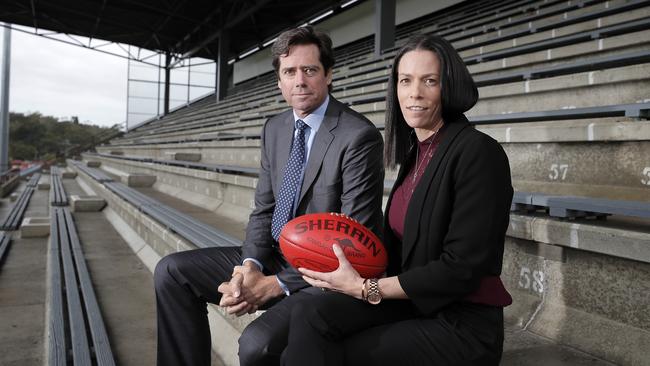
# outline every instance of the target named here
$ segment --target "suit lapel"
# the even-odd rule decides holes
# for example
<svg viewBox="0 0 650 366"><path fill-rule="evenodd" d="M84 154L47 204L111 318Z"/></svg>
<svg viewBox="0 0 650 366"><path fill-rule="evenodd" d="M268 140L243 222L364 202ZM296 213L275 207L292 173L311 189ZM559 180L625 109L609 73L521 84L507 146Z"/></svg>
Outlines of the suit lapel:
<svg viewBox="0 0 650 366"><path fill-rule="evenodd" d="M305 170L298 206L301 203L310 187L312 186L321 168L324 157L334 137L331 131L336 128L339 122L340 108L339 104L334 98L330 97L330 101L326 111L325 116L319 129L314 138Z"/></svg>
<svg viewBox="0 0 650 366"><path fill-rule="evenodd" d="M276 144L276 160L279 173L275 178L276 180L276 185L278 192L282 184L285 173L286 167L290 152L292 143L295 124L293 117L293 114L290 110L286 117L282 123L277 135Z"/></svg>
<svg viewBox="0 0 650 366"><path fill-rule="evenodd" d="M405 265L417 241L420 230L419 226L421 213L426 200L426 196L429 191L430 186L439 169L441 163L450 147L461 131L470 125L463 119L447 125L444 135L431 160L427 166L419 183L412 195L407 210L404 227L410 230L404 230L402 256L402 266Z"/></svg>

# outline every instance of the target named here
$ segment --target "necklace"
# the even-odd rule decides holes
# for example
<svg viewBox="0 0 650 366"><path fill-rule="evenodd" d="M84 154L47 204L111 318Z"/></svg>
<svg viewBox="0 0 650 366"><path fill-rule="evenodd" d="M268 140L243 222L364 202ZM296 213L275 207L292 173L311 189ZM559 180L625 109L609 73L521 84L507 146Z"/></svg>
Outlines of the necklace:
<svg viewBox="0 0 650 366"><path fill-rule="evenodd" d="M423 156L422 162L419 161L419 149L420 151L419 145L416 151L416 155L415 170L412 178L412 182L415 183L416 180L418 175L421 168L425 165L424 162L429 154L433 145L434 145L434 141L435 137L439 130L438 128L433 134L430 139L430 142L428 147L427 150Z"/></svg>

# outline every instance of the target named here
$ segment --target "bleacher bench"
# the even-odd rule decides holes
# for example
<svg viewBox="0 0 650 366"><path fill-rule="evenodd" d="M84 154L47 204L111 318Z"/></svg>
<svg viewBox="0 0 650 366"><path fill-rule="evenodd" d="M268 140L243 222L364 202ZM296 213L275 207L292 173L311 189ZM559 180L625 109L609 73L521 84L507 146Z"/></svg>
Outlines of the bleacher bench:
<svg viewBox="0 0 650 366"><path fill-rule="evenodd" d="M202 248L224 246L241 246L241 241L228 235L181 212L139 192L121 183L113 182L108 182L104 185L111 191L137 208L142 212L153 218L169 230L177 234L192 243L197 247Z"/></svg>
<svg viewBox="0 0 650 366"><path fill-rule="evenodd" d="M107 182L111 182L114 180L99 169L91 168L86 166L80 162L71 160L69 160L70 163L94 179L102 183Z"/></svg>
<svg viewBox="0 0 650 366"><path fill-rule="evenodd" d="M169 230L177 234L197 247L202 248L221 246L241 246L241 241L211 226L196 220L196 219L141 193L136 190L118 182L108 181L101 181L96 179L99 183L103 184L106 188L144 213L154 219ZM83 164L73 164L73 165L79 168L91 178L100 177L105 174L98 169L85 167Z"/></svg>
<svg viewBox="0 0 650 366"><path fill-rule="evenodd" d="M572 196L555 196L538 193L524 192L515 192L512 203L511 211L520 212L528 212L540 210L547 211L549 216L553 217L570 219L577 218L590 217L603 218L610 215L618 215L645 218L650 218L650 203L646 202L634 201L613 200L597 198Z"/></svg>
<svg viewBox="0 0 650 366"><path fill-rule="evenodd" d="M115 362L99 307L72 216L68 208L53 207L51 213L51 224L49 256L50 279L49 292L48 345L47 359L48 365L114 366Z"/></svg>
<svg viewBox="0 0 650 366"><path fill-rule="evenodd" d="M215 164L195 162L174 160L154 159L155 158L136 156L117 156L109 154L99 153L97 154L89 154L111 159L117 159L151 163L195 169L199 169L221 173L233 173L256 176L259 172L259 168L253 168L236 166L221 164Z"/></svg>
<svg viewBox="0 0 650 366"><path fill-rule="evenodd" d="M50 198L50 202L52 206L68 206L68 199L62 183L62 178L60 172L58 168L53 167L51 171L51 181Z"/></svg>
<svg viewBox="0 0 650 366"><path fill-rule="evenodd" d="M8 252L9 247L11 242L11 233L6 232L1 230L0 235L0 267L4 261L5 256Z"/></svg>
<svg viewBox="0 0 650 366"><path fill-rule="evenodd" d="M6 218L0 227L0 230L17 230L20 226L23 217L27 207L37 185L41 175L39 173L33 175Z"/></svg>
<svg viewBox="0 0 650 366"><path fill-rule="evenodd" d="M540 111L501 114L467 117L471 124L486 124L551 121L593 118L618 117L623 117L643 119L650 119L650 103L633 103L631 104L609 105L590 107Z"/></svg>

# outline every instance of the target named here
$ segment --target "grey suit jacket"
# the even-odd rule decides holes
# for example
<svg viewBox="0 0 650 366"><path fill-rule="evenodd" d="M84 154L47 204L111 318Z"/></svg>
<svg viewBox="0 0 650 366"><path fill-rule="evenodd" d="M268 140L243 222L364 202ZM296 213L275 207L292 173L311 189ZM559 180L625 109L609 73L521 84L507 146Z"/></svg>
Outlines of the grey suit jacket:
<svg viewBox="0 0 650 366"><path fill-rule="evenodd" d="M324 212L342 212L361 222L382 238L382 213L381 209L384 173L383 164L383 140L377 128L367 119L330 96L330 101L321 126L315 136L305 170L296 216L307 213ZM256 258L268 269L274 257L280 255L277 244L271 235L271 223L277 195L281 186L293 136L294 122L292 109L270 118L265 124L262 132L261 165L255 196L255 208L250 216L242 253L243 258ZM296 270L288 266L277 274L280 280L293 292L308 285Z"/></svg>

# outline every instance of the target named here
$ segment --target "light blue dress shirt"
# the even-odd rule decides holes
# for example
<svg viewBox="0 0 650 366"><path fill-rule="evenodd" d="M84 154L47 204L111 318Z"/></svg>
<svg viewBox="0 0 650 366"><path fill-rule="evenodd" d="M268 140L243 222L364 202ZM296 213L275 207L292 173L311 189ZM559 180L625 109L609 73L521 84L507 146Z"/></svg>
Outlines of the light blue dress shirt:
<svg viewBox="0 0 650 366"><path fill-rule="evenodd" d="M293 111L294 119L294 124L300 119L308 126L305 130L305 161L301 175L300 184L297 191L300 192L302 187L302 183L304 176L305 169L307 164L315 136L319 129L325 116L326 111L329 103L329 96L328 94L325 100L315 111L303 118L301 118L296 114L295 110ZM254 262L263 271L263 266L261 262L254 258L244 258L243 263L250 261ZM287 296L289 296L290 292L287 286L283 282L278 279L279 284ZM294 216L298 205L299 193L295 198L293 210ZM294 126L294 139L296 136L297 130Z"/></svg>

